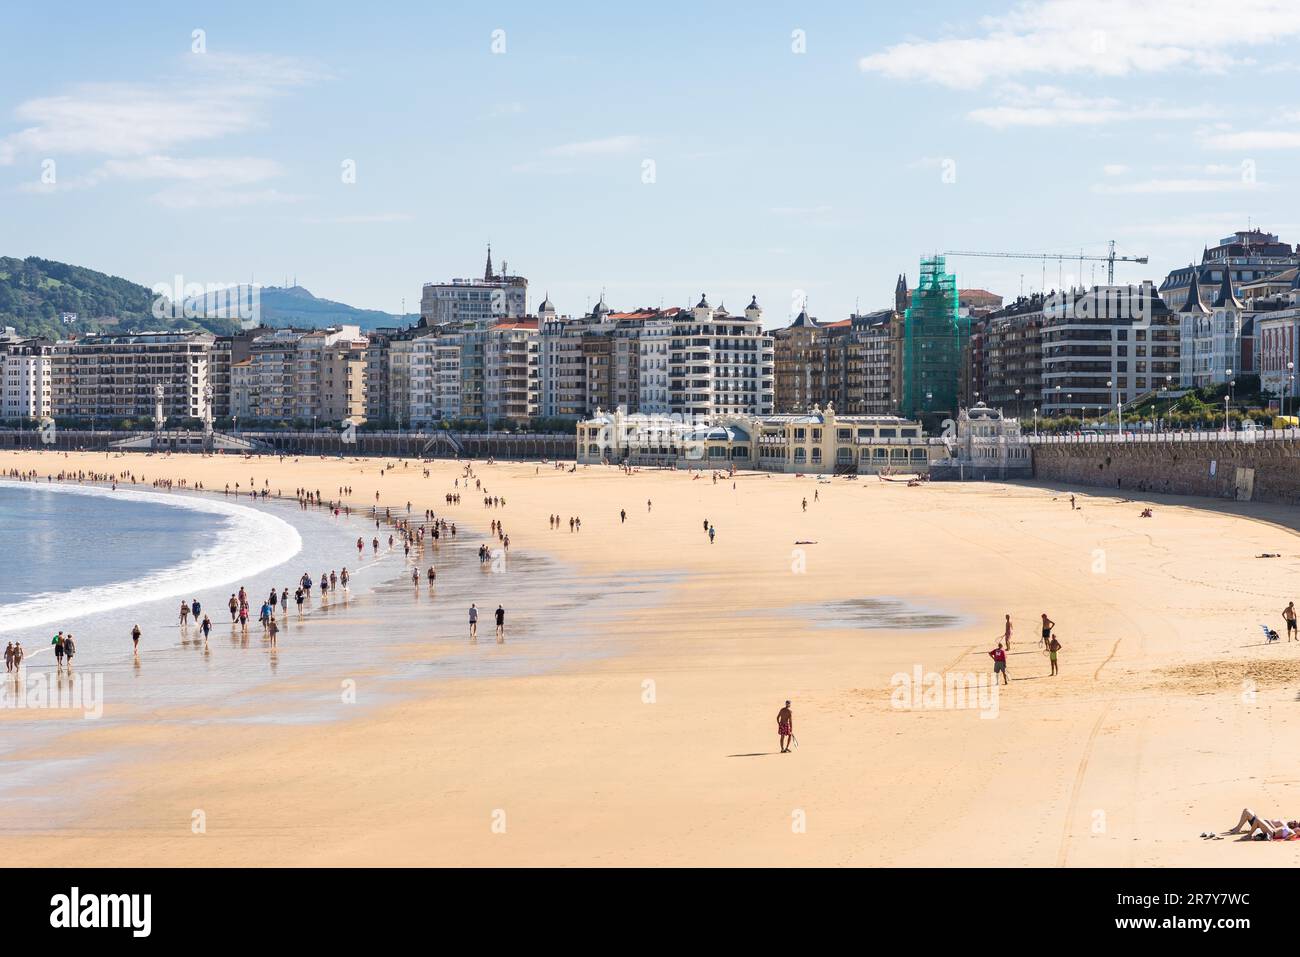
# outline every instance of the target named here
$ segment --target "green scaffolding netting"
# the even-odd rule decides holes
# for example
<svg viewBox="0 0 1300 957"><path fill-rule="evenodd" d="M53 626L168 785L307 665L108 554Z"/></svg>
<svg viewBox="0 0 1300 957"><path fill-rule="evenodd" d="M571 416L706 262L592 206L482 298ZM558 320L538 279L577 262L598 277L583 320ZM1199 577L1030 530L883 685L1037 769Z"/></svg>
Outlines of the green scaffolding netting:
<svg viewBox="0 0 1300 957"><path fill-rule="evenodd" d="M911 296L911 304L905 312L900 413L909 418L938 415L956 417L963 347L969 336L969 319L960 315L956 277L946 271L945 257L937 256L921 260L919 281Z"/></svg>

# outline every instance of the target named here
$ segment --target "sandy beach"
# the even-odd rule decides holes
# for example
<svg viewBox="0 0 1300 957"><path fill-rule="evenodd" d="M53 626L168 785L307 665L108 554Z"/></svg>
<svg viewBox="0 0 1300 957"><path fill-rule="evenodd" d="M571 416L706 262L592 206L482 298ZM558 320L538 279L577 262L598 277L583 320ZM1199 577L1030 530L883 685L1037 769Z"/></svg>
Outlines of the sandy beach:
<svg viewBox="0 0 1300 957"><path fill-rule="evenodd" d="M54 754L29 748L24 761L119 755L86 771L88 795L65 823L25 816L0 822L0 848L8 865L716 865L1293 866L1298 846L1199 840L1200 831L1228 829L1245 805L1269 817L1300 815L1300 779L1293 767L1300 643L1286 643L1281 615L1300 566L1295 512L1279 507L1157 497L1130 500L1075 490L1023 485L897 484L747 473L717 481L677 472L473 463L477 478L506 505L488 510L455 463L6 452L0 470L124 472L220 487L253 478L275 490L352 488L352 504L427 507L486 541L489 521L501 519L511 539L510 559L546 558L598 581L625 581L638 600L597 604L583 621L610 651L529 676L440 677L432 663L418 693L334 722L219 724L163 707L132 722L71 727ZM992 678L990 657L1009 611L1015 624L1006 685L986 707L899 706L900 675L961 674ZM482 577L481 653L511 654L491 640L490 608L512 608L510 590ZM336 673L314 677L324 695L351 678L362 697L373 677L362 663L339 662ZM1057 623L1061 675L1051 678L1037 629L1043 611ZM798 749L778 753L775 716L791 699ZM419 610L440 626L465 621L465 606L433 602ZM1265 645L1259 623L1283 631L1281 643ZM25 717L9 715L5 731L22 735ZM297 653L290 635L278 654Z"/></svg>

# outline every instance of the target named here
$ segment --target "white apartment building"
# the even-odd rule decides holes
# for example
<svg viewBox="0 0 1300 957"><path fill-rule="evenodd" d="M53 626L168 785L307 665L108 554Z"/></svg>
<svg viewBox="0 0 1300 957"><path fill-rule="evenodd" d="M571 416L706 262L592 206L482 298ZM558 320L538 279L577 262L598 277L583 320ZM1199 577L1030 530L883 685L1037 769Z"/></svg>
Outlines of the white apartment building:
<svg viewBox="0 0 1300 957"><path fill-rule="evenodd" d="M583 354L583 342L585 336L607 334L611 325L591 316L578 318L568 317L557 317L552 309L540 313L539 367L540 371L541 415L548 418L557 417L579 419L588 414L586 398L586 361Z"/></svg>
<svg viewBox="0 0 1300 957"><path fill-rule="evenodd" d="M1234 293L1229 271L1223 270L1218 293L1211 306L1207 307L1202 300L1197 272L1191 274L1185 300L1177 312L1180 334L1179 384L1183 387L1199 387L1226 382L1235 374L1242 373L1242 322L1244 307Z"/></svg>
<svg viewBox="0 0 1300 957"><path fill-rule="evenodd" d="M713 309L703 295L690 314L674 320L669 345L668 380L669 412L687 417L722 415L771 415L775 404L775 372L774 339L763 331L760 311L753 302L743 317L729 315L722 309Z"/></svg>
<svg viewBox="0 0 1300 957"><path fill-rule="evenodd" d="M205 404L204 391L209 384L210 357L216 337L207 333L160 332L118 335L100 335L58 342L52 347L50 374L52 415L57 419L151 419L155 411L155 387L163 387L163 410L169 421L202 418Z"/></svg>
<svg viewBox="0 0 1300 957"><path fill-rule="evenodd" d="M52 367L51 354L53 343L48 340L23 339L15 335L13 328L7 327L0 337L0 420L9 421L41 418L52 414Z"/></svg>
<svg viewBox="0 0 1300 957"><path fill-rule="evenodd" d="M489 247L483 279L454 279L449 282L426 283L422 288L420 313L424 324L431 326L489 321L504 318L524 318L527 314L527 281L524 277L508 275L503 262L501 275L494 271Z"/></svg>

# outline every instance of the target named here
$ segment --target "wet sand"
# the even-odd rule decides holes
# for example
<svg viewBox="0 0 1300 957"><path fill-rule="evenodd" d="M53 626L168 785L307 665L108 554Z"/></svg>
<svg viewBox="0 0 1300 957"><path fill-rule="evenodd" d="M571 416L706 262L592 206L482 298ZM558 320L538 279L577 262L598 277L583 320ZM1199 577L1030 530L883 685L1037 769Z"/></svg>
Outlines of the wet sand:
<svg viewBox="0 0 1300 957"><path fill-rule="evenodd" d="M34 745L23 760L85 759L71 771L90 796L56 826L36 815L6 815L0 845L9 864L545 864L1165 865L1294 866L1297 846L1199 840L1199 831L1231 827L1244 804L1269 817L1300 815L1300 780L1292 772L1300 643L1264 646L1259 622L1278 628L1300 565L1294 514L1281 508L1155 497L1132 501L1076 492L1081 509L1071 513L1065 491L988 483L920 487L747 474L716 483L680 473L476 464L477 475L508 505L487 510L472 489L448 509L456 463L400 466L380 478L381 461L2 455L0 468L119 470L220 484L270 476L272 487L353 485L356 504L412 502L482 531L499 517L536 587L559 603L527 629L545 669L517 672L527 641L495 646L485 612L471 670L446 663L467 648L404 646L390 660L365 663L358 694L400 672L401 693L338 721L275 721L274 689L258 691L252 709L262 720L220 721L218 706L159 713L63 735L58 753ZM1005 611L1016 623L1008 675L992 717L970 708L896 708L891 678L922 672L987 674ZM1044 610L1057 622L1062 675L1051 679L1036 627ZM792 698L799 749L778 754L774 715ZM430 629L455 644L465 609L430 607ZM382 640L383 616L425 614L394 605L354 620L363 640ZM593 653L550 653L575 626L589 634ZM334 690L350 669L321 672ZM530 607L527 596L503 601L508 609ZM547 527L551 512L567 520L559 532ZM568 516L582 516L582 532L568 532Z"/></svg>

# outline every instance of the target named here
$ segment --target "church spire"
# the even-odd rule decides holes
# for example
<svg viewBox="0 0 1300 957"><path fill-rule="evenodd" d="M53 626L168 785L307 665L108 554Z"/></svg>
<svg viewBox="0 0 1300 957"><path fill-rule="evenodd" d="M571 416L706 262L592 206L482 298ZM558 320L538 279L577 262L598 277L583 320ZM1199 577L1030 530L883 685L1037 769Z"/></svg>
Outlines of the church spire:
<svg viewBox="0 0 1300 957"><path fill-rule="evenodd" d="M485 272L484 277L485 281L489 281L494 280L490 242L487 247L487 255Z"/></svg>

